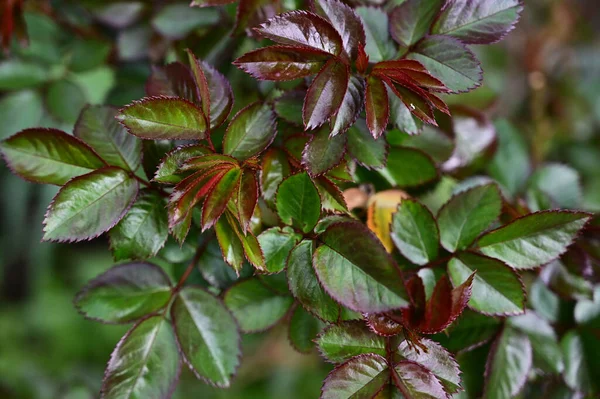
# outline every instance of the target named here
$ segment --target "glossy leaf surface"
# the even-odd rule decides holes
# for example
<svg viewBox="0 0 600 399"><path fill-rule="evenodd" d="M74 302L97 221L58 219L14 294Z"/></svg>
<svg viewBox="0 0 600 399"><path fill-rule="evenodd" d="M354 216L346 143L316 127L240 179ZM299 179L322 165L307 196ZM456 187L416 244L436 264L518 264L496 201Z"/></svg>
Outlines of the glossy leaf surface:
<svg viewBox="0 0 600 399"><path fill-rule="evenodd" d="M340 363L356 356L371 353L386 356L386 343L385 338L375 334L368 329L362 321L350 321L337 324L333 324L324 329L318 337L316 341L320 354L329 361L335 363Z"/></svg>
<svg viewBox="0 0 600 399"><path fill-rule="evenodd" d="M323 385L321 399L356 398L372 398L378 391L382 389L389 379L389 371L387 362L382 356L371 354L356 357L337 367L329 374Z"/></svg>
<svg viewBox="0 0 600 399"><path fill-rule="evenodd" d="M349 73L348 66L341 61L331 58L323 67L310 85L305 98L303 109L303 120L306 130L314 129L320 126L337 113L344 100L349 82Z"/></svg>
<svg viewBox="0 0 600 399"><path fill-rule="evenodd" d="M312 231L319 219L321 214L321 200L318 192L308 173L304 172L289 177L280 184L277 194L276 202L277 212L282 221L287 224L295 227L306 233Z"/></svg>
<svg viewBox="0 0 600 399"><path fill-rule="evenodd" d="M302 237L290 229L272 228L267 230L266 230L257 237L265 258L266 267L268 272L276 273L284 269L290 252Z"/></svg>
<svg viewBox="0 0 600 399"><path fill-rule="evenodd" d="M334 137L330 137L330 130L324 127L314 133L304 149L302 156L302 162L312 176L318 176L323 174L335 167L341 162L345 153L346 139L346 135L339 135Z"/></svg>
<svg viewBox="0 0 600 399"><path fill-rule="evenodd" d="M240 160L245 160L259 154L271 143L277 131L276 128L275 115L271 108L266 104L256 102L243 109L235 115L228 127L223 140L223 148L224 154L229 155Z"/></svg>
<svg viewBox="0 0 600 399"><path fill-rule="evenodd" d="M419 265L424 265L430 262L436 258L438 254L439 240L439 234L437 224L431 212L423 205L416 201L407 199L402 201L398 206L397 211L393 217L391 227L391 237L394 243L401 253L412 262Z"/></svg>

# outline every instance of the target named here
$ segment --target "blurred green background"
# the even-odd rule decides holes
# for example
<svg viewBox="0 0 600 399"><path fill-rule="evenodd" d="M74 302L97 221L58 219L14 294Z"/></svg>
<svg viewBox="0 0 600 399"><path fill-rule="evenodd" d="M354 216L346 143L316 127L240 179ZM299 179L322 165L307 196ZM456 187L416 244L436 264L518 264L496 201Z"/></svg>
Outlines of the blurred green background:
<svg viewBox="0 0 600 399"><path fill-rule="evenodd" d="M236 5L209 9L190 9L187 2L110 2L90 1L24 1L24 20L29 43L25 46L16 35L7 53L0 59L0 140L25 128L43 126L71 131L81 108L87 103L122 105L144 96L144 85L152 65L174 60L176 53L187 46L227 75L236 90L236 110L258 96L250 79L230 65L231 58L253 46L250 39L234 41L228 35ZM113 263L106 239L67 245L40 242L44 211L58 187L29 184L12 175L2 163L0 175L0 398L96 398L109 354L128 326L106 326L83 319L72 305L72 297L90 279L109 268ZM582 180L584 208L600 212L600 10L597 0L526 0L524 14L516 30L503 42L477 50L484 63L485 85L471 93L449 97L449 101L481 108L494 117L505 117L515 124L530 143L535 162L559 161L573 168ZM245 336L244 358L238 378L231 390L217 390L196 381L186 367L174 398L317 398L321 383L332 366L322 363L316 354L298 355L287 342L285 327L277 327L267 333ZM303 7L288 0L288 7Z"/></svg>

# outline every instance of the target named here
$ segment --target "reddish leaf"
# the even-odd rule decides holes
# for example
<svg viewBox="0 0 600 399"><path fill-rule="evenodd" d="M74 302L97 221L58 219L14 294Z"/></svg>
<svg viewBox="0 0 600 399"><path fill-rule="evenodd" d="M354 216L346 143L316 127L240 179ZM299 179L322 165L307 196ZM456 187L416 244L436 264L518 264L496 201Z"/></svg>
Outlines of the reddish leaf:
<svg viewBox="0 0 600 399"><path fill-rule="evenodd" d="M245 233L249 228L250 222L258 200L258 183L256 175L256 172L248 170L244 170L242 174L239 186L237 200L238 216L242 230Z"/></svg>
<svg viewBox="0 0 600 399"><path fill-rule="evenodd" d="M238 162L233 158L229 156L220 154L210 154L206 155L200 156L190 158L182 164L179 168L179 170L184 171L194 171L207 170L215 167L221 165L227 164L233 166L237 166Z"/></svg>
<svg viewBox="0 0 600 399"><path fill-rule="evenodd" d="M339 55L343 49L343 45L342 40L339 34L330 23L323 18L315 14L304 11L291 11L275 17L260 26L257 30L261 35L281 44L299 46L305 46L328 52L335 55Z"/></svg>
<svg viewBox="0 0 600 399"><path fill-rule="evenodd" d="M440 380L430 371L422 365L412 361L404 360L395 365L392 375L393 381L401 392L405 393L405 397L429 399L430 398L442 399L448 397Z"/></svg>
<svg viewBox="0 0 600 399"><path fill-rule="evenodd" d="M207 121L207 125L210 120L210 102L211 102L209 89L208 88L208 82L205 75L201 65L198 60L191 51L192 50L187 49L188 57L189 62L192 73L198 92L199 96L201 100L201 108Z"/></svg>
<svg viewBox="0 0 600 399"><path fill-rule="evenodd" d="M349 82L349 70L348 66L337 59L332 58L324 66L314 80L308 90L303 107L303 120L307 130L317 128L327 121L330 117L338 111L343 101Z"/></svg>
<svg viewBox="0 0 600 399"><path fill-rule="evenodd" d="M365 47L363 44L359 44L357 57L355 63L356 68L359 73L364 74L365 74L368 68L369 64L369 57L365 51Z"/></svg>
<svg viewBox="0 0 600 399"><path fill-rule="evenodd" d="M232 168L224 174L220 180L216 183L207 196L202 211L202 230L204 231L213 226L221 215L225 210L229 201L240 184L241 172L240 168Z"/></svg>
<svg viewBox="0 0 600 399"><path fill-rule="evenodd" d="M408 88L394 83L390 80L385 81L392 90L402 101L410 111L413 114L426 123L428 123L437 126L433 110L432 104L427 95L422 90L417 87Z"/></svg>
<svg viewBox="0 0 600 399"><path fill-rule="evenodd" d="M445 92L449 92L449 90L442 81L433 76L421 65L418 66L409 64L403 60L398 61L388 61L376 64L374 68L375 73L385 76L398 83L402 84L405 82L408 84L425 88L434 91ZM407 64L406 67L401 64Z"/></svg>
<svg viewBox="0 0 600 399"><path fill-rule="evenodd" d="M201 105L201 100L193 77L188 67L178 61L164 66L153 66L151 75L146 83L146 94L149 96L173 96L183 98L197 105Z"/></svg>
<svg viewBox="0 0 600 399"><path fill-rule="evenodd" d="M386 129L389 117L389 103L386 89L384 83L378 76L370 75L367 79L365 106L366 112L367 125L374 138L379 138Z"/></svg>
<svg viewBox="0 0 600 399"><path fill-rule="evenodd" d="M378 335L385 336L392 336L400 334L403 330L403 326L395 321L389 317L384 313L380 314L369 314L365 315L365 320L371 331Z"/></svg>
<svg viewBox="0 0 600 399"><path fill-rule="evenodd" d="M364 29L361 20L352 8L337 0L318 0L313 4L318 13L325 16L340 35L342 39L343 47L347 55L352 59L356 58L359 50L359 46L363 45L363 53L366 40Z"/></svg>
<svg viewBox="0 0 600 399"><path fill-rule="evenodd" d="M278 1L264 0L240 0L237 8L235 26L232 34L237 35L241 34L245 31L250 35L253 33L248 30L251 28L270 19L280 12L281 6Z"/></svg>
<svg viewBox="0 0 600 399"><path fill-rule="evenodd" d="M346 139L346 135L339 135L335 137L330 137L330 131L327 127L323 127L312 135L302 154L302 162L312 177L324 174L341 162L345 153Z"/></svg>
<svg viewBox="0 0 600 399"><path fill-rule="evenodd" d="M257 79L277 81L283 81L296 79L312 75L318 72L330 57L330 54L319 50L290 46L272 46L252 51L245 54L234 61L234 64Z"/></svg>
<svg viewBox="0 0 600 399"><path fill-rule="evenodd" d="M361 77L351 76L349 81L348 86L341 105L338 111L331 119L331 137L346 132L355 122L364 105L365 85L365 80Z"/></svg>

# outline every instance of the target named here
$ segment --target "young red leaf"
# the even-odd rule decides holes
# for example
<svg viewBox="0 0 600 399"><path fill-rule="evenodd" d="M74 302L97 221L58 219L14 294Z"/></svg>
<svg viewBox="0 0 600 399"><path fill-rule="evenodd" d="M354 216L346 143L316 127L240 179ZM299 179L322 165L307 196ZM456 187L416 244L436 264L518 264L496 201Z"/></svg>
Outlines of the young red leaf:
<svg viewBox="0 0 600 399"><path fill-rule="evenodd" d="M351 76L349 80L347 89L340 107L335 115L331 119L331 135L332 137L346 132L355 122L364 105L365 87L365 80L361 77Z"/></svg>
<svg viewBox="0 0 600 399"><path fill-rule="evenodd" d="M365 47L363 44L359 44L357 57L355 63L356 68L359 73L364 75L367 71L369 64L369 57L365 51Z"/></svg>
<svg viewBox="0 0 600 399"><path fill-rule="evenodd" d="M375 139L379 138L383 133L386 130L390 112L388 98L386 88L383 82L378 76L370 75L367 80L365 106L367 123L369 130Z"/></svg>
<svg viewBox="0 0 600 399"><path fill-rule="evenodd" d="M322 175L340 163L345 153L346 139L346 135L341 135L334 137L330 137L330 131L327 127L323 127L312 135L303 152L302 157L302 163L312 177Z"/></svg>
<svg viewBox="0 0 600 399"><path fill-rule="evenodd" d="M249 170L244 170L241 177L237 197L237 202L238 216L242 230L245 233L249 228L250 222L256 206L257 204L259 193L256 172Z"/></svg>
<svg viewBox="0 0 600 399"><path fill-rule="evenodd" d="M219 218L226 208L227 204L238 188L241 176L241 170L238 168L232 168L224 174L220 180L216 183L207 196L202 211L202 230L204 231L213 226L218 218Z"/></svg>
<svg viewBox="0 0 600 399"><path fill-rule="evenodd" d="M193 77L188 67L178 61L164 66L153 66L151 74L146 83L146 92L147 96L166 96L183 98L197 105L201 105L201 100Z"/></svg>
<svg viewBox="0 0 600 399"><path fill-rule="evenodd" d="M340 35L342 40L344 50L351 60L356 58L361 44L363 47L363 52L366 39L364 29L360 19L354 10L347 5L337 0L316 0L313 4L319 14L325 16Z"/></svg>
<svg viewBox="0 0 600 399"><path fill-rule="evenodd" d="M179 168L180 171L199 171L204 170L206 171L212 168L219 166L238 166L237 160L231 157L226 155L216 154L208 154L195 157L188 158Z"/></svg>
<svg viewBox="0 0 600 399"><path fill-rule="evenodd" d="M332 55L317 49L281 45L263 48L246 53L233 62L234 64L257 79L277 81L286 81L306 77L318 73L325 63Z"/></svg>
<svg viewBox="0 0 600 399"><path fill-rule="evenodd" d="M281 44L296 46L304 46L313 48L327 52L334 55L339 55L343 49L343 44L340 35L328 21L318 15L304 11L291 11L275 17L266 22L256 29L259 34Z"/></svg>
<svg viewBox="0 0 600 399"><path fill-rule="evenodd" d="M304 102L303 111L303 119L306 130L314 129L320 126L328 120L338 111L344 99L349 82L349 70L348 66L339 60L333 58L328 61L315 78L309 88Z"/></svg>
<svg viewBox="0 0 600 399"><path fill-rule="evenodd" d="M208 83L202 67L199 62L199 61L189 49L187 49L188 57L189 62L192 74L201 102L201 108L203 112L207 122L210 121L210 102L211 102L209 89L208 88Z"/></svg>
<svg viewBox="0 0 600 399"><path fill-rule="evenodd" d="M386 79L386 82L392 90L402 101L410 111L413 114L426 123L437 126L433 110L432 103L427 95L422 90L417 87L408 88L394 83L390 80Z"/></svg>

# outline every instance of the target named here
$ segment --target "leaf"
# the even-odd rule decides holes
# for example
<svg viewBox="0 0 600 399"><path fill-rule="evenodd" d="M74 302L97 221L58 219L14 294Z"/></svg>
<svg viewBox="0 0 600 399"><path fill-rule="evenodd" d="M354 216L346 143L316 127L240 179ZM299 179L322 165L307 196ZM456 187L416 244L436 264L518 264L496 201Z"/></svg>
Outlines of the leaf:
<svg viewBox="0 0 600 399"><path fill-rule="evenodd" d="M311 232L320 218L321 212L321 202L319 194L314 184L309 176L305 171L291 176L285 179L279 186L276 199L276 204L277 212L282 221L287 224L295 227L306 233Z"/></svg>
<svg viewBox="0 0 600 399"><path fill-rule="evenodd" d="M386 87L389 100L389 104L390 114L389 121L400 130L410 135L418 135L422 129L422 121L414 116L407 107L393 92L389 87Z"/></svg>
<svg viewBox="0 0 600 399"><path fill-rule="evenodd" d="M337 301L350 309L358 312L375 313L401 308L409 305L403 281L397 266L376 237L369 231L367 227L357 222L341 222L329 226L326 231L319 236L319 240L324 244L316 250L313 260L313 266L320 281L327 292Z"/></svg>
<svg viewBox="0 0 600 399"><path fill-rule="evenodd" d="M529 150L525 139L515 127L506 120L500 120L494 123L498 138L498 147L487 169L490 176L500 183L501 186L506 189L511 196L516 196L524 185L531 171L531 161L529 155Z"/></svg>
<svg viewBox="0 0 600 399"><path fill-rule="evenodd" d="M302 163L306 168L312 177L319 176L329 171L341 162L344 156L346 148L346 135L339 135L334 137L330 137L330 131L328 127L323 127L317 131L312 135L303 152L302 157Z"/></svg>
<svg viewBox="0 0 600 399"><path fill-rule="evenodd" d="M125 323L135 321L145 316L153 313L165 307L169 302L172 288L169 278L161 268L149 263L128 263L113 267L89 282L75 297L74 303L77 308L86 318L107 323Z"/></svg>
<svg viewBox="0 0 600 399"><path fill-rule="evenodd" d="M244 260L244 248L234 229L229 222L227 216L219 219L215 225L215 232L224 261L233 268L238 275L243 266Z"/></svg>
<svg viewBox="0 0 600 399"><path fill-rule="evenodd" d="M134 201L138 193L139 183L123 170L112 167L107 167L77 178L73 179L59 191L48 208L44 222L44 235L43 240L49 241L70 242L95 238L111 228L124 217L127 211Z"/></svg>
<svg viewBox="0 0 600 399"><path fill-rule="evenodd" d="M327 361L334 363L340 363L359 355L370 354L376 354L382 356L386 356L386 342L385 338L375 334L368 329L362 321L348 321L337 324L331 324L320 333L316 340L317 345L320 353Z"/></svg>
<svg viewBox="0 0 600 399"><path fill-rule="evenodd" d="M255 30L261 35L274 41L285 45L300 46L308 47L327 52L334 55L339 55L343 48L342 40L339 34L330 23L321 17L309 12L303 11L291 11L279 15L262 24L262 25Z"/></svg>
<svg viewBox="0 0 600 399"><path fill-rule="evenodd" d="M188 67L178 61L164 66L153 66L151 74L146 83L146 94L151 97L163 96L174 97L179 97L189 101L197 105L201 105L201 100L193 77Z"/></svg>
<svg viewBox="0 0 600 399"><path fill-rule="evenodd" d="M366 93L365 102L366 120L368 128L375 139L379 138L383 133L386 130L390 114L387 90L382 80L378 77L370 74L367 79Z"/></svg>
<svg viewBox="0 0 600 399"><path fill-rule="evenodd" d="M192 158L210 154L211 152L207 147L200 145L190 145L188 146L181 146L170 152L163 158L155 173L153 180L162 183L174 184L179 183L182 179L182 175L178 173L183 164Z"/></svg>
<svg viewBox="0 0 600 399"><path fill-rule="evenodd" d="M306 95L303 107L303 120L306 130L310 130L319 127L337 113L343 102L348 87L350 75L348 66L344 63L332 57L323 67L310 85Z"/></svg>
<svg viewBox="0 0 600 399"><path fill-rule="evenodd" d="M251 231L247 231L245 235L244 235L238 222L230 212L226 212L225 215L228 221L229 226L230 226L240 242L241 243L244 255L249 262L259 271L266 271L265 259L258 241Z"/></svg>
<svg viewBox="0 0 600 399"><path fill-rule="evenodd" d="M448 274L454 286L461 284L475 272L472 287L472 293L468 304L471 308L484 314L505 315L511 315L523 313L525 304L525 296L519 276L509 267L497 260L472 253L465 252L452 259L448 264Z"/></svg>
<svg viewBox="0 0 600 399"><path fill-rule="evenodd" d="M259 102L255 102L238 112L231 121L223 139L223 150L224 154L229 155L241 161L245 160L259 154L267 148L273 140L277 132L275 114L269 105Z"/></svg>
<svg viewBox="0 0 600 399"><path fill-rule="evenodd" d="M24 130L0 143L0 152L11 171L24 179L38 183L62 185L71 179L91 172L107 165L93 150L80 140L59 130L38 128Z"/></svg>
<svg viewBox="0 0 600 399"><path fill-rule="evenodd" d="M428 155L419 150L405 147L400 147L392 146L389 150L387 166L379 171L390 184L400 187L410 187L419 186L430 182L438 178L438 172L434 162Z"/></svg>
<svg viewBox="0 0 600 399"><path fill-rule="evenodd" d="M417 363L407 360L403 360L396 364L392 373L392 379L401 392L405 392L409 398L435 399L447 397L444 387L438 378L425 367Z"/></svg>
<svg viewBox="0 0 600 399"><path fill-rule="evenodd" d="M323 51L315 49L292 46L285 46L279 45L259 49L246 53L234 61L235 65L255 78L260 80L285 81L302 78L313 75L319 72L331 55Z"/></svg>
<svg viewBox="0 0 600 399"><path fill-rule="evenodd" d="M347 147L348 151L356 161L366 168L378 169L384 167L387 161L387 145L385 139L381 137L374 139L365 124L361 119L349 129L347 135Z"/></svg>
<svg viewBox="0 0 600 399"><path fill-rule="evenodd" d="M104 106L88 106L83 109L74 129L74 135L82 140L92 147L108 164L120 167L134 172L139 166L141 162L141 155L142 145L141 140L130 134L116 121L115 117L118 112L115 108Z"/></svg>
<svg viewBox="0 0 600 399"><path fill-rule="evenodd" d="M279 295L263 284L257 278L251 278L237 283L227 290L224 297L225 303L237 320L242 331L246 333L256 332L265 330L271 327L284 317L293 302L293 297L287 296Z"/></svg>
<svg viewBox="0 0 600 399"><path fill-rule="evenodd" d="M60 121L70 125L75 124L80 111L85 105L88 100L85 93L80 85L67 79L63 79L51 82L46 92L46 105L51 114Z"/></svg>
<svg viewBox="0 0 600 399"><path fill-rule="evenodd" d="M159 97L148 97L139 101L135 101L131 104L121 109L116 118L123 124L130 134L145 139L155 140L162 139L180 139L199 140L205 138L206 128L206 122L202 111L190 102L181 98L173 97L157 96Z"/></svg>
<svg viewBox="0 0 600 399"><path fill-rule="evenodd" d="M168 223L167 214L165 209L166 205L164 200L157 192L149 191L143 191L122 220L113 228L109 231L110 243L114 258L118 261L128 259L147 259L155 256L165 243L168 237Z"/></svg>
<svg viewBox="0 0 600 399"><path fill-rule="evenodd" d="M325 176L322 176L317 178L314 182L321 198L322 206L322 210L326 212L343 213L348 213L348 208L343 194L336 184Z"/></svg>
<svg viewBox="0 0 600 399"><path fill-rule="evenodd" d="M271 148L266 152L262 158L262 162L260 176L260 183L262 196L265 201L271 208L275 209L275 199L278 187L284 179L290 175L291 168L286 155L283 151L275 148Z"/></svg>
<svg viewBox="0 0 600 399"><path fill-rule="evenodd" d="M440 238L442 246L450 252L465 249L484 231L499 217L502 209L502 200L499 191L495 185L482 185L460 193L452 197L440 210L438 214L438 223L440 231Z"/></svg>
<svg viewBox="0 0 600 399"><path fill-rule="evenodd" d="M486 368L486 383L483 398L488 399L494 399L509 398L513 397L519 393L526 381L532 365L532 351L529 339L523 334L509 327L505 327L502 333L496 340L488 357Z"/></svg>
<svg viewBox="0 0 600 399"><path fill-rule="evenodd" d="M369 58L370 62L374 63L393 58L396 52L395 46L389 36L388 17L386 13L380 9L372 7L359 7L354 10L361 18L365 33L366 41L365 51Z"/></svg>
<svg viewBox="0 0 600 399"><path fill-rule="evenodd" d="M289 288L294 297L298 300L303 307L322 320L330 322L337 322L340 317L340 307L322 288L312 267L312 261L314 250L314 243L310 240L303 240L292 249L287 259L287 268L286 270Z"/></svg>
<svg viewBox="0 0 600 399"><path fill-rule="evenodd" d="M415 200L407 199L401 202L398 206L397 211L393 216L391 227L391 237L394 243L401 253L413 263L420 265L424 265L436 259L438 255L439 239L439 234L436 222L432 214L426 207Z"/></svg>
<svg viewBox="0 0 600 399"><path fill-rule="evenodd" d="M546 195L555 207L576 209L581 207L582 191L579 173L573 168L565 165L554 163L549 163L536 169L529 181L529 187L538 190Z"/></svg>
<svg viewBox="0 0 600 399"><path fill-rule="evenodd" d="M458 365L450 353L439 344L429 339L423 338L419 343L421 350L418 347L410 346L407 340L402 341L398 348L398 352L400 357L420 365L427 369L437 377L448 394L454 394L462 390L461 385L460 370Z"/></svg>
<svg viewBox="0 0 600 399"><path fill-rule="evenodd" d="M422 63L430 73L442 81L447 88L454 92L466 92L471 90L480 86L483 79L483 72L480 63L473 52L459 40L446 36L429 36L420 41L412 50L408 57Z"/></svg>
<svg viewBox="0 0 600 399"><path fill-rule="evenodd" d="M204 203L202 210L202 230L204 231L212 227L221 216L225 210L229 201L237 190L240 183L242 171L238 168L232 168L231 170L227 171L213 187L208 194Z"/></svg>
<svg viewBox="0 0 600 399"><path fill-rule="evenodd" d="M314 6L320 14L324 15L331 23L335 30L340 34L342 41L344 50L350 59L355 59L357 55L359 44L364 44L366 42L365 33L360 19L354 10L340 1L336 0L322 0L314 2Z"/></svg>
<svg viewBox="0 0 600 399"><path fill-rule="evenodd" d="M286 228L273 227L262 232L257 238L265 258L266 268L268 272L273 273L279 272L285 268L287 259L291 251L300 240L302 236L296 233L294 233L292 229Z"/></svg>
<svg viewBox="0 0 600 399"><path fill-rule="evenodd" d="M166 397L170 396L174 389L180 372L180 363L179 354L173 331L166 320L161 316L154 316L141 321L125 334L112 353L106 369L101 391L101 398L105 399L120 398L135 398Z"/></svg>
<svg viewBox="0 0 600 399"><path fill-rule="evenodd" d="M385 386L389 379L389 370L388 365L384 357L373 354L368 354L355 357L337 367L328 375L323 384L321 391L321 399L356 398L372 398Z"/></svg>
<svg viewBox="0 0 600 399"><path fill-rule="evenodd" d="M294 124L299 126L303 124L302 117L302 110L304 98L304 91L287 91L274 101L274 109L278 116L287 122ZM320 65L319 70L322 69Z"/></svg>
<svg viewBox="0 0 600 399"><path fill-rule="evenodd" d="M339 109L331 119L331 136L335 136L346 132L356 121L364 105L365 99L365 80L361 77L351 75L348 84L344 97Z"/></svg>
<svg viewBox="0 0 600 399"><path fill-rule="evenodd" d="M198 269L203 277L209 284L220 292L223 291L234 283L237 278L237 276L232 267L229 266L225 261L217 240L208 237L203 243L205 247L197 262ZM241 256L243 258L243 252Z"/></svg>
<svg viewBox="0 0 600 399"><path fill-rule="evenodd" d="M248 170L243 170L237 194L236 202L237 208L237 215L243 232L246 232L250 228L251 220L258 202L259 192L258 182L256 172Z"/></svg>
<svg viewBox="0 0 600 399"><path fill-rule="evenodd" d="M169 4L164 7L152 17L151 24L154 29L163 36L170 39L183 39L197 29L206 28L213 26L219 22L220 15L217 9L204 9L192 8L186 4ZM172 22L177 20L177 24Z"/></svg>
<svg viewBox="0 0 600 399"><path fill-rule="evenodd" d="M298 351L302 353L310 353L314 347L314 340L320 330L321 322L306 311L301 306L297 306L293 313L290 321L288 333L288 338L292 346Z"/></svg>
<svg viewBox="0 0 600 399"><path fill-rule="evenodd" d="M241 337L235 320L221 300L203 289L195 287L184 287L175 298L171 308L171 312L175 333L185 361L196 376L213 384L220 387L228 387L240 363L241 353Z"/></svg>
<svg viewBox="0 0 600 399"><path fill-rule="evenodd" d="M581 212L555 211L533 213L522 217L504 226L490 232L481 237L477 244L481 252L488 256L498 259L512 267L519 269L527 269L534 268L547 263L561 255L573 241L581 230L590 219L589 214Z"/></svg>
<svg viewBox="0 0 600 399"><path fill-rule="evenodd" d="M405 47L409 47L416 43L428 33L431 25L442 6L444 2L440 0L427 1L425 2L418 0L408 0L403 2L398 6L392 9L389 18L390 32L394 40Z"/></svg>
<svg viewBox="0 0 600 399"><path fill-rule="evenodd" d="M595 328L600 328L600 286L596 286L594 290L593 297L592 299L581 299L576 305L574 311L574 318L577 324Z"/></svg>
<svg viewBox="0 0 600 399"><path fill-rule="evenodd" d="M207 85L206 89L208 92L210 100L210 111L208 115L210 122L210 128L215 129L225 122L231 111L234 102L232 89L228 80L218 71L212 66L206 62L197 60L197 61L203 72L206 79Z"/></svg>
<svg viewBox="0 0 600 399"><path fill-rule="evenodd" d="M600 375L596 366L598 357L600 354L597 337L592 332L583 330L584 331L571 330L562 338L561 343L562 351L565 363L565 369L563 373L563 378L567 386L576 391L584 393L590 393L592 396L600 391L599 381Z"/></svg>
<svg viewBox="0 0 600 399"><path fill-rule="evenodd" d="M441 344L447 350L453 353L464 353L478 348L492 340L497 335L501 327L500 320L466 309L463 313L450 328L442 333L435 336L435 340Z"/></svg>
<svg viewBox="0 0 600 399"><path fill-rule="evenodd" d="M4 59L0 64L0 90L5 91L37 87L49 81L53 76L49 72L47 68L42 64L20 60L15 58L16 59Z"/></svg>
<svg viewBox="0 0 600 399"><path fill-rule="evenodd" d="M401 190L392 189L381 191L370 196L367 203L367 225L370 230L374 232L389 253L393 252L394 244L391 237L391 230L392 216L396 211L398 206L404 199L409 198L408 194Z"/></svg>
<svg viewBox="0 0 600 399"><path fill-rule="evenodd" d="M466 43L481 44L491 44L500 40L513 29L523 8L521 0L501 0L495 1L485 0L481 2L472 2L468 0L452 0L446 4L432 28L432 33L453 36Z"/></svg>

